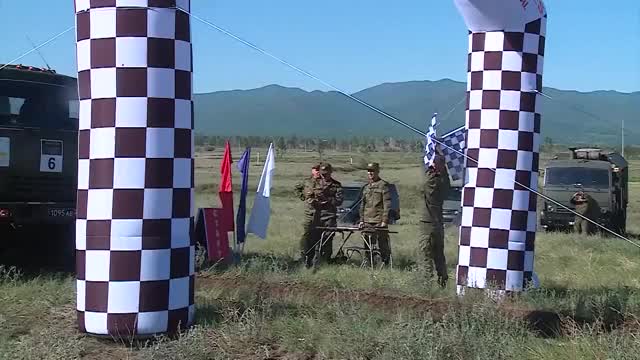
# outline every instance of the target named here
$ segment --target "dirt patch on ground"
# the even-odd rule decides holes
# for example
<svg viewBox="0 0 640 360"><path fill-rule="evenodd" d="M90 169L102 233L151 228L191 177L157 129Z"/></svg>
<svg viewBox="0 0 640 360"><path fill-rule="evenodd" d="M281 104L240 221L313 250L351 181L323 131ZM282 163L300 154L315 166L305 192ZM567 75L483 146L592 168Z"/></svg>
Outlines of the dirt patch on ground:
<svg viewBox="0 0 640 360"><path fill-rule="evenodd" d="M265 343L267 342L248 342L227 343L219 348L227 354L236 358L240 358L250 360L297 360L301 359L310 360L317 358L316 354L312 353L294 352L286 350L279 345L273 342Z"/></svg>
<svg viewBox="0 0 640 360"><path fill-rule="evenodd" d="M390 313L403 312L408 311L420 316L429 316L437 321L442 319L448 312L459 310L470 309L473 305L460 302L450 298L428 298L417 296L391 294L378 290L339 289L326 286L313 286L292 282L267 282L246 277L239 277L217 276L209 274L201 274L196 281L196 288L219 288L227 290L250 290L258 296L291 301L306 302L322 302L326 303L335 302L349 302L367 306ZM497 309L505 316L518 319L526 320L533 330L537 331L544 336L556 336L560 334L562 329L561 318L556 312L544 311L514 305L505 300Z"/></svg>

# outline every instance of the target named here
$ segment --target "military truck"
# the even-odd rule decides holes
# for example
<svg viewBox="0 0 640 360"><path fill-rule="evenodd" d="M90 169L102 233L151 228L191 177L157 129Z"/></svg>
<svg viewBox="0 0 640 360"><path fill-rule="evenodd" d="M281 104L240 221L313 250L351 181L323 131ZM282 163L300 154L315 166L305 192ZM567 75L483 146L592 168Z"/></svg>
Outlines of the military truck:
<svg viewBox="0 0 640 360"><path fill-rule="evenodd" d="M338 226L351 226L356 225L359 218L359 208L362 195L362 190L365 184L362 182L355 182L353 183L343 184L344 200L340 207L338 207ZM389 184L390 185L392 205L389 214L389 224L395 224L400 218L400 212L399 195L395 184Z"/></svg>
<svg viewBox="0 0 640 360"><path fill-rule="evenodd" d="M598 148L578 148L572 147L569 159L553 159L548 162L544 172L542 188L543 194L571 209L575 208L569 201L575 193L582 190L592 196L598 203L601 209L601 214L597 221L607 228L619 234L624 234L626 230L626 221L628 198L628 163L619 153ZM544 200L540 211L540 224L546 231L569 230L574 223L575 215L569 211L551 202Z"/></svg>
<svg viewBox="0 0 640 360"><path fill-rule="evenodd" d="M0 69L0 252L30 242L31 250L40 249L61 250L73 255L74 243L77 172L79 109L77 83L75 78L59 74L53 70L21 65L8 65Z"/></svg>

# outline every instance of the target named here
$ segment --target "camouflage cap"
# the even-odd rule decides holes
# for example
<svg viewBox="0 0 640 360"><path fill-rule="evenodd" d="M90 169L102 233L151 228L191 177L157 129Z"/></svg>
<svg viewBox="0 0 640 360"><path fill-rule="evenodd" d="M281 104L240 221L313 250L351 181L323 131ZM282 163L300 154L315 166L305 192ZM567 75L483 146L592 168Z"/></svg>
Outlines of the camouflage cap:
<svg viewBox="0 0 640 360"><path fill-rule="evenodd" d="M377 162L367 163L367 168L365 168L369 171L379 171L380 168L378 163Z"/></svg>
<svg viewBox="0 0 640 360"><path fill-rule="evenodd" d="M311 169L318 170L320 169L321 165L321 163L314 163L316 164L312 164Z"/></svg>
<svg viewBox="0 0 640 360"><path fill-rule="evenodd" d="M321 163L320 166L320 172L323 173L331 173L332 171L332 167L330 163Z"/></svg>

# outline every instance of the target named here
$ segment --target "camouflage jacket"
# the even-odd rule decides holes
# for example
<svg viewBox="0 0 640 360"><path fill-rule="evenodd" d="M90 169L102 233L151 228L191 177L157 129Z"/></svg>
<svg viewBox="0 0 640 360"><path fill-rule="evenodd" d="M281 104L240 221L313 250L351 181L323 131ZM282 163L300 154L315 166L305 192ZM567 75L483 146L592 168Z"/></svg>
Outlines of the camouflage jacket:
<svg viewBox="0 0 640 360"><path fill-rule="evenodd" d="M359 210L360 218L361 222L378 224L384 222L388 224L389 220L388 218L391 207L391 194L388 182L384 180L380 179L377 181L369 183L363 187L362 198Z"/></svg>
<svg viewBox="0 0 640 360"><path fill-rule="evenodd" d="M303 181L299 183L296 184L295 189L295 193L298 198L302 201L306 201L309 198L311 198L312 192L312 190L310 190L314 187L314 183L318 180L310 176Z"/></svg>
<svg viewBox="0 0 640 360"><path fill-rule="evenodd" d="M316 179L310 177L301 184L296 185L296 192L299 198L305 202L305 212L308 214L319 211L321 218L337 217L337 207L341 205L344 199L343 189L341 183L333 178L327 181L320 178Z"/></svg>
<svg viewBox="0 0 640 360"><path fill-rule="evenodd" d="M431 171L425 172L422 190L423 199L425 203L422 214L421 221L426 222L439 224L443 223L442 210L443 212L442 206L445 199L450 188L450 182L448 173L445 171L439 174Z"/></svg>

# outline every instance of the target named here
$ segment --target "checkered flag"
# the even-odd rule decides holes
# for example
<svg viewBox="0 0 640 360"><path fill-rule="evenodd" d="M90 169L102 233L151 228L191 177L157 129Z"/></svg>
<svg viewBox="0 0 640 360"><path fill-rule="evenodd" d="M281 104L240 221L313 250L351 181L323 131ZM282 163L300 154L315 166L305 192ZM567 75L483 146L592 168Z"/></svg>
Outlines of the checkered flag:
<svg viewBox="0 0 640 360"><path fill-rule="evenodd" d="M465 138L465 126L463 125L443 135L440 140L445 146L442 147L447 168L452 180L459 180L463 178L464 168L464 156L463 156L466 145Z"/></svg>
<svg viewBox="0 0 640 360"><path fill-rule="evenodd" d="M434 114L431 120L431 124L426 135L426 142L425 149L424 164L427 169L433 165L435 159L436 151L435 152L436 143L434 140L436 137L436 131L435 129L437 125L437 113Z"/></svg>

